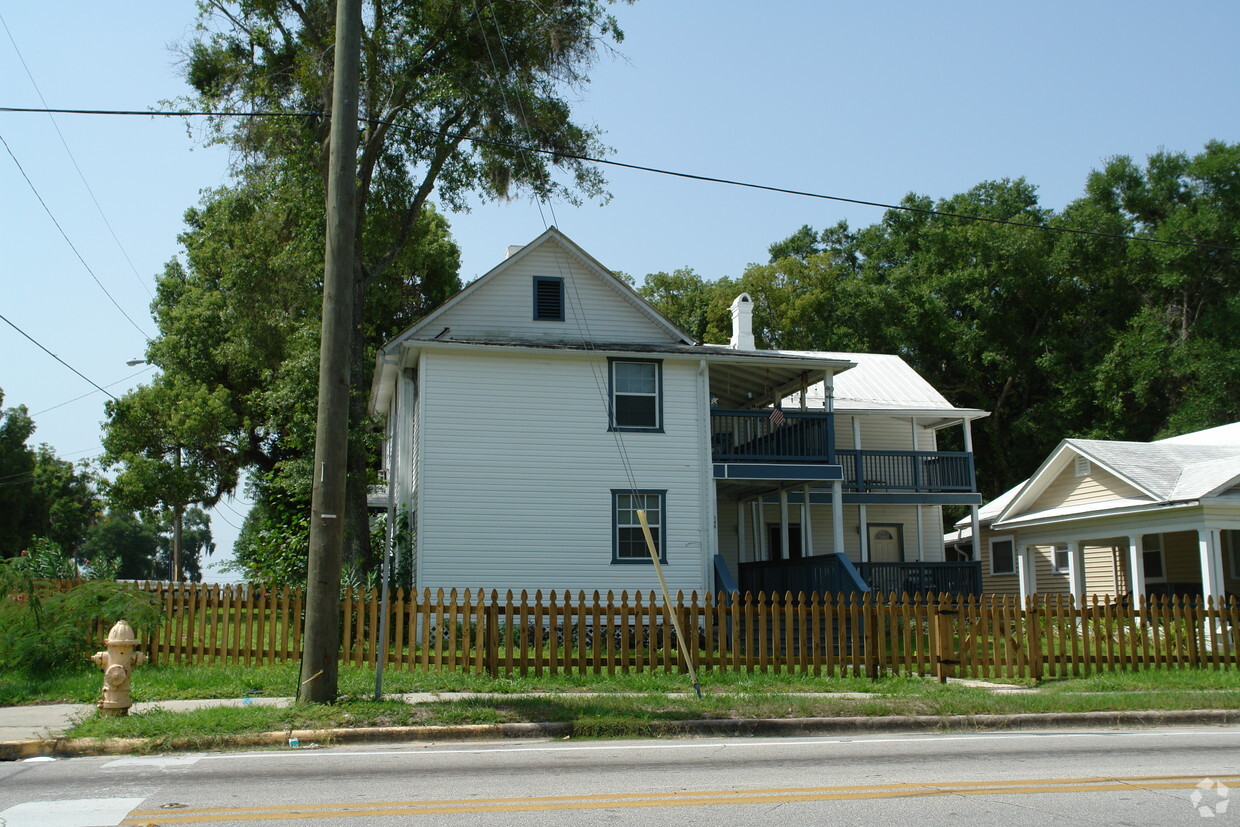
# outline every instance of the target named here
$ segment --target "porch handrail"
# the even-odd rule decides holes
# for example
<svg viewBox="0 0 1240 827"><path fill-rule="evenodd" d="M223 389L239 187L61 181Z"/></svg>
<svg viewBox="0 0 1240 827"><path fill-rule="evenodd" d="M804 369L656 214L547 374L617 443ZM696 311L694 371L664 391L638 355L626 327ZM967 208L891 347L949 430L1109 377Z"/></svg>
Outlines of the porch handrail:
<svg viewBox="0 0 1240 827"><path fill-rule="evenodd" d="M963 561L958 562L872 562L856 564L856 569L875 592L885 597L890 594L927 594L982 595L982 576L980 561Z"/></svg>
<svg viewBox="0 0 1240 827"><path fill-rule="evenodd" d="M773 409L728 409L710 408L712 458L716 461L766 462L816 462L834 464L834 417L830 412L782 410L772 419Z"/></svg>
<svg viewBox="0 0 1240 827"><path fill-rule="evenodd" d="M963 491L972 492L976 490L973 454L969 452L848 449L841 449L835 452L838 462L843 468L844 488L856 491L891 490L914 491Z"/></svg>
<svg viewBox="0 0 1240 827"><path fill-rule="evenodd" d="M714 577L714 584L716 593L723 592L730 596L732 594L740 591L739 586L728 568L725 560L721 555L715 554L713 559Z"/></svg>

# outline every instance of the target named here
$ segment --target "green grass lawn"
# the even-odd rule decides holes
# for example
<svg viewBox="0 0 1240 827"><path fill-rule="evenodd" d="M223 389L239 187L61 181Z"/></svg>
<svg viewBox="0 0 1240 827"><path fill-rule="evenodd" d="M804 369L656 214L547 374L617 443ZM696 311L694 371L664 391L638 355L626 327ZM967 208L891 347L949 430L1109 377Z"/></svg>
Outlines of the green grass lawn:
<svg viewBox="0 0 1240 827"><path fill-rule="evenodd" d="M341 667L339 702L320 706L218 708L176 713L159 710L117 718L88 717L71 729L70 737L121 737L146 739L143 749L208 748L225 743L229 736L246 733L346 727L559 722L570 724L574 737L635 737L673 732L678 721L709 719L913 715L965 715L1133 710L1240 709L1240 670L1155 670L1043 681L1034 693L998 694L987 689L909 677L851 678L712 672L701 675L703 698L694 697L686 675L660 673L623 676L551 676L495 679L479 676L387 671L384 692L463 691L494 693L513 697L442 700L412 705L397 700L373 701L374 671L366 668ZM296 664L264 667L139 667L134 675L136 701L293 695L298 678ZM0 704L97 700L102 677L97 671L86 669L44 677L0 673ZM868 693L864 698L847 697L854 692Z"/></svg>
<svg viewBox="0 0 1240 827"><path fill-rule="evenodd" d="M1206 692L1200 690L1062 692L998 695L985 689L925 682L919 689L862 698L807 695L769 690L755 693L706 692L703 698L662 693L589 695L566 693L504 698L476 698L411 705L402 702L349 699L323 706L218 708L176 713L159 710L122 718L89 717L70 730L69 737L118 737L147 739L144 749L155 750L175 745L180 748L209 748L225 742L227 736L246 733L346 727L559 722L570 724L573 737L641 737L675 732L676 723L688 720L913 715L961 715L1171 709L1240 708L1240 687Z"/></svg>
<svg viewBox="0 0 1240 827"><path fill-rule="evenodd" d="M551 692L668 693L693 691L686 674L648 673L609 676L565 674L498 678L468 674L413 672L391 669L384 672L384 694L424 691L468 691L494 693ZM138 666L133 675L134 701L152 701L195 698L294 697L299 677L297 663L268 666ZM850 691L896 693L916 691L925 681L919 678L889 677L874 681L864 678L729 672L712 672L699 675L704 691L737 693L756 692L843 692ZM101 689L101 672L89 667L40 676L14 672L0 673L0 706L52 702L94 702ZM376 673L369 667L341 666L338 691L344 696L373 697Z"/></svg>

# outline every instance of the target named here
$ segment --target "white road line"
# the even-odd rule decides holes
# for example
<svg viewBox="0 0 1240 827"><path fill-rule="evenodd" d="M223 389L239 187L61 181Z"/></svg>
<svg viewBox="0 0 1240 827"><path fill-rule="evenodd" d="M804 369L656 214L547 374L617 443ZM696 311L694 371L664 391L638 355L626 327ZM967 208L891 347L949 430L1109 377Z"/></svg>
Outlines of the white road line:
<svg viewBox="0 0 1240 827"><path fill-rule="evenodd" d="M161 767L183 767L193 765L202 759L203 755L199 754L192 755L162 756L148 756L121 758L109 762L103 765L103 769L126 766Z"/></svg>
<svg viewBox="0 0 1240 827"><path fill-rule="evenodd" d="M1004 741L1067 738L1111 738L1191 736L1238 736L1240 731L1234 729L1151 731L1146 730L1118 731L995 733L951 735L927 734L880 738L854 737L827 737L808 740L788 740L782 739L711 742L703 741L645 744L592 744L584 745L554 744L535 746L508 746L500 742L492 742L489 747L449 748L427 746L421 749L353 751L330 749L212 754L200 756L208 760L224 760L262 758L330 758L390 756L414 756L456 754L503 754L507 753L666 750L768 747L772 746L849 745L931 742L936 744L948 741Z"/></svg>

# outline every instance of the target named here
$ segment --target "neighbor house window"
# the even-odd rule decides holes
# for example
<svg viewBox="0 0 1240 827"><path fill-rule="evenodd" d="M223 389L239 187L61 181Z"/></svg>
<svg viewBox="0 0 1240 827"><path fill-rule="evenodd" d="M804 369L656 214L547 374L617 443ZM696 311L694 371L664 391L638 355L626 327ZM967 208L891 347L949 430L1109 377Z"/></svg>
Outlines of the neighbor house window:
<svg viewBox="0 0 1240 827"><path fill-rule="evenodd" d="M613 358L609 361L610 373L611 430L641 430L662 431L662 387L661 362L657 361L617 359Z"/></svg>
<svg viewBox="0 0 1240 827"><path fill-rule="evenodd" d="M1052 572L1061 574L1069 572L1070 564L1070 556L1068 546L1057 546L1053 548L1052 565Z"/></svg>
<svg viewBox="0 0 1240 827"><path fill-rule="evenodd" d="M651 560L637 512L644 509L656 552L661 562L666 563L666 551L664 543L664 532L666 517L665 504L666 490L612 490L613 534L613 562L622 563L626 562L641 563Z"/></svg>
<svg viewBox="0 0 1240 827"><path fill-rule="evenodd" d="M990 542L991 570L991 575L1016 575L1016 558L1014 542L1013 538L992 538Z"/></svg>
<svg viewBox="0 0 1240 827"><path fill-rule="evenodd" d="M533 319L540 321L564 321L565 317L564 308L564 279L557 277L550 277L534 276L533 281Z"/></svg>
<svg viewBox="0 0 1240 827"><path fill-rule="evenodd" d="M1166 580L1164 553L1161 533L1153 535L1144 535L1142 539L1142 552L1145 578L1147 582L1160 582Z"/></svg>

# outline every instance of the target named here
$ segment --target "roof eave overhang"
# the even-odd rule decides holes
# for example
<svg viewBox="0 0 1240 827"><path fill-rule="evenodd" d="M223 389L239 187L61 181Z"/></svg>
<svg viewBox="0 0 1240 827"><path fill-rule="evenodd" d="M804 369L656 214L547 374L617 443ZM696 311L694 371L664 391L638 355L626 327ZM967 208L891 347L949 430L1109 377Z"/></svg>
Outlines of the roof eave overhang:
<svg viewBox="0 0 1240 827"><path fill-rule="evenodd" d="M1199 507L1202 503L1198 500L1173 502L1162 502L1113 508L1084 512L1042 516L1032 515L1028 517L1009 520L998 520L991 525L994 531L1004 531L1046 526L1060 525L1073 522L1092 521L1114 517L1121 517L1142 514L1160 513Z"/></svg>

